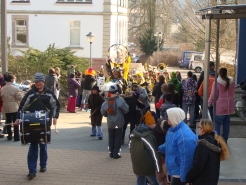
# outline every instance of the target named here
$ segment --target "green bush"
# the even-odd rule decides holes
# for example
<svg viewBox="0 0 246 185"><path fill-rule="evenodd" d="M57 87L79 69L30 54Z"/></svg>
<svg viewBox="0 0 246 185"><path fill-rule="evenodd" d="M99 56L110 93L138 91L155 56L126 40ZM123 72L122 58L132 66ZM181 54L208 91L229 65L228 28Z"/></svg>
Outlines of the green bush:
<svg viewBox="0 0 246 185"><path fill-rule="evenodd" d="M19 51L23 54L20 56L16 56L8 55L8 71L11 72L17 76L17 82L28 80L34 81L33 80L36 72L41 72L45 75L47 74L50 67L59 67L61 71L61 96L68 98L67 97L67 72L70 67L75 64L78 66L75 68L83 73L89 66L89 60L81 57L75 56L73 51L66 49L61 49L55 48L54 44L48 47L46 51L43 52L33 48L29 48L28 50L24 51Z"/></svg>

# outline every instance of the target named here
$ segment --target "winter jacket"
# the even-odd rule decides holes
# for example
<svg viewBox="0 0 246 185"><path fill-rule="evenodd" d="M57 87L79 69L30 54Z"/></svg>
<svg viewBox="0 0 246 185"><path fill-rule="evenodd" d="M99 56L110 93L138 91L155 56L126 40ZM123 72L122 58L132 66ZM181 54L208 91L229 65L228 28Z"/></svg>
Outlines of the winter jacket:
<svg viewBox="0 0 246 185"><path fill-rule="evenodd" d="M192 78L188 78L183 82L185 83L182 83L183 94L182 98L182 102L186 104L194 104L196 99L196 95L195 95L197 91L196 88L197 84L195 80Z"/></svg>
<svg viewBox="0 0 246 185"><path fill-rule="evenodd" d="M201 88L200 87L200 86L204 80L204 71L202 71L199 78L197 82L197 89ZM214 75L215 74L215 70L214 69L210 69L210 75L213 74Z"/></svg>
<svg viewBox="0 0 246 185"><path fill-rule="evenodd" d="M209 98L212 90L212 88L213 84L215 80L215 77L214 76L210 76L209 79L209 85L208 92L208 96ZM198 95L202 97L203 95L204 83L203 81L198 90Z"/></svg>
<svg viewBox="0 0 246 185"><path fill-rule="evenodd" d="M91 109L91 113L93 113L93 115L101 114L100 109L101 111L101 107L104 101L103 97L99 94L90 94L88 100L88 108Z"/></svg>
<svg viewBox="0 0 246 185"><path fill-rule="evenodd" d="M19 107L18 103L22 100L23 96L23 94L19 89L19 88L14 86L12 82L6 82L6 85L1 88L0 95L2 99L3 103L3 106L2 111L5 113L13 113L17 112Z"/></svg>
<svg viewBox="0 0 246 185"><path fill-rule="evenodd" d="M186 124L183 121L180 123L175 127L170 127L168 130L166 137L166 142L162 145L158 147L159 151L166 156L165 160L166 164L167 172L168 170L169 175L176 175L180 176L180 180L183 182L186 182L186 174L191 167L192 166L193 158L196 146L197 137Z"/></svg>
<svg viewBox="0 0 246 185"><path fill-rule="evenodd" d="M56 94L59 87L58 87L59 85L58 78L56 74L48 74L45 78L45 87L50 89L50 90Z"/></svg>
<svg viewBox="0 0 246 185"><path fill-rule="evenodd" d="M159 83L155 85L152 92L152 96L156 97L155 98L155 103L157 103L163 93L162 94L161 87L164 83L160 83L159 81Z"/></svg>
<svg viewBox="0 0 246 185"><path fill-rule="evenodd" d="M218 98L214 98L214 82L213 84L212 91L208 101L209 106L210 105L212 105L214 101L214 99L216 99L216 115L229 115L233 113L234 113L235 106L234 102L235 90L235 84L231 78L230 79L229 84L230 82L229 89L227 90L225 89L226 81L225 81L219 76L217 80L217 93L216 91L217 97Z"/></svg>
<svg viewBox="0 0 246 185"><path fill-rule="evenodd" d="M80 83L75 80L75 78L69 78L68 81L68 86L69 96L77 97L78 95L78 88L80 87Z"/></svg>
<svg viewBox="0 0 246 185"><path fill-rule="evenodd" d="M130 139L129 146L132 164L134 174L141 176L147 176L154 175L155 171L160 172L162 171L161 159L161 155L158 151L156 140L152 132L146 125L142 124L141 125L136 127L130 135Z"/></svg>
<svg viewBox="0 0 246 185"><path fill-rule="evenodd" d="M107 124L108 128L114 129L117 128L122 128L124 125L124 114L128 113L129 109L129 106L128 106L123 98L119 96L117 96L113 97L105 98L105 102L102 104L101 109L101 114L106 117L107 117ZM115 101L113 106L114 110L114 114L112 115L108 114L107 109L108 111L109 105L108 101L114 99Z"/></svg>
<svg viewBox="0 0 246 185"><path fill-rule="evenodd" d="M143 109L145 108L144 104L143 104L136 99L135 97L131 96L129 97L123 97L123 98L129 107L129 111L126 115L125 113L125 116L134 116L132 115L136 116L137 113L136 106L139 108Z"/></svg>
<svg viewBox="0 0 246 185"><path fill-rule="evenodd" d="M154 136L156 140L157 144L157 146L158 146L162 145L165 141L166 132L165 134L161 127L160 123L156 123L156 125L154 129L153 130Z"/></svg>
<svg viewBox="0 0 246 185"><path fill-rule="evenodd" d="M174 84L175 88L175 91L177 91L179 95L181 92L181 82L176 78L171 78L168 83L170 83Z"/></svg>
<svg viewBox="0 0 246 185"><path fill-rule="evenodd" d="M33 85L31 89L26 93L20 104L17 116L17 119L20 119L20 115L21 111L28 111L33 112L41 110L50 110L50 118L58 118L59 116L60 108L60 104L55 95L51 90L45 87L44 88L42 92L39 92L35 85Z"/></svg>
<svg viewBox="0 0 246 185"><path fill-rule="evenodd" d="M195 151L193 163L192 167L187 173L186 178L186 182L190 182L194 185L218 185L220 166L220 156L221 148L217 143L217 142L214 138L213 134L205 134L201 136L199 136L199 140L197 142L198 144Z"/></svg>
<svg viewBox="0 0 246 185"><path fill-rule="evenodd" d="M137 92L139 95L138 100L144 104L145 106L145 108L150 107L150 101L148 97L147 91L143 88L140 86L138 86Z"/></svg>
<svg viewBox="0 0 246 185"><path fill-rule="evenodd" d="M167 120L168 118L168 114L167 116L166 110L170 108L177 107L176 105L171 102L165 101L166 102L162 104L160 108L160 114L164 120Z"/></svg>
<svg viewBox="0 0 246 185"><path fill-rule="evenodd" d="M165 97L163 93L156 104L155 105L157 109L158 107L158 110L165 101L164 100Z"/></svg>
<svg viewBox="0 0 246 185"><path fill-rule="evenodd" d="M87 90L91 90L94 85L96 85L96 81L94 77L94 76L89 75L85 75L83 86L83 89Z"/></svg>

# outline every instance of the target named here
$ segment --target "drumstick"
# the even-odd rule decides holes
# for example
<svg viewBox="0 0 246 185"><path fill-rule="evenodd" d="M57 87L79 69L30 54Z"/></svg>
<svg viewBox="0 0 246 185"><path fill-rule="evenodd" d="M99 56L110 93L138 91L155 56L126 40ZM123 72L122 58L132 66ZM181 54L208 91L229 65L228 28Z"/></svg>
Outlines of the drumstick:
<svg viewBox="0 0 246 185"><path fill-rule="evenodd" d="M55 127L55 133L58 134L59 132L56 127L56 125L54 125Z"/></svg>

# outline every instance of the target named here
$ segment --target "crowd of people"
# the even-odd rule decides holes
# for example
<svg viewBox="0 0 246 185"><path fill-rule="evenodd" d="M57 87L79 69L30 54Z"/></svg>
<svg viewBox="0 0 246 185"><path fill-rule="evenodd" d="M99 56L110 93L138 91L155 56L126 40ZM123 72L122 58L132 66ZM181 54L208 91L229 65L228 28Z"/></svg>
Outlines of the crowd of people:
<svg viewBox="0 0 246 185"><path fill-rule="evenodd" d="M120 159L121 146L126 142L126 132L127 126L130 122L130 133L127 138L130 149L133 171L137 179L136 185L155 185L159 184L184 185L185 183L214 185L218 183L220 162L228 157L227 143L230 129L230 116L234 111L235 82L227 74L227 68L221 68L218 73L218 77L215 77L214 65L211 61L208 94L209 100L203 100L204 79L204 72L202 72L198 80L195 74L189 71L186 77L182 78L180 72L166 73L158 76L152 88L152 95L155 99L155 111L151 110L151 102L148 90L148 83L143 84L142 79L129 76L128 80L124 79L120 70L114 68L111 74L107 79L101 71L97 73L91 68L87 69L84 74L75 70L76 66L72 66L68 73L67 79L68 91L67 112L76 113L76 107L81 111L90 112L91 124L91 131L90 136L102 140L104 136L102 129L102 119L104 115L107 119L109 158ZM41 73L35 73L34 82L24 87L15 82L15 76L10 73L6 73L2 76L0 93L2 109L6 116L6 123L14 123L14 141L20 141L19 131L20 117L20 111L50 110L50 123L56 125L59 116L60 106L58 99L61 87L60 82L60 68L50 68L46 77ZM38 144L40 147L40 172L46 172L47 156L47 145L43 143L31 143L28 154L28 166L29 170L28 177L33 179L36 175ZM204 101L208 101L210 115L213 121L201 119L201 113L198 106ZM12 140L11 124L7 125L8 140ZM213 104L216 100L216 109L215 116L213 116ZM196 126L199 131L199 137L193 132ZM220 124L223 124L223 133L220 137ZM216 94L214 94L215 78L217 78ZM30 90L21 91L22 88ZM106 90L105 84L109 84ZM244 87L243 83L239 86Z"/></svg>

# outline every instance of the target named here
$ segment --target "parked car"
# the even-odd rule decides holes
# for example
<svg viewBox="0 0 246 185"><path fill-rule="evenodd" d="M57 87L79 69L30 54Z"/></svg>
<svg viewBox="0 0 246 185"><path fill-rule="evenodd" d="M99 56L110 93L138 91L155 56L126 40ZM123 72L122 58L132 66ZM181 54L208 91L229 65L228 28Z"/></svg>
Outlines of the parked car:
<svg viewBox="0 0 246 185"><path fill-rule="evenodd" d="M178 66L181 68L185 68L189 69L189 65L192 55L192 54L196 53L194 54L203 54L203 52L191 51L183 51L182 54L181 58L178 62Z"/></svg>
<svg viewBox="0 0 246 185"><path fill-rule="evenodd" d="M140 58L144 55L146 54L144 53L140 53L142 54L139 54L136 56L132 58L132 62L135 63L139 63L140 62Z"/></svg>
<svg viewBox="0 0 246 185"><path fill-rule="evenodd" d="M196 73L200 73L203 69L203 65L204 61L203 57L204 55L205 54L193 53L190 60L189 64L189 68L190 70L194 70Z"/></svg>

